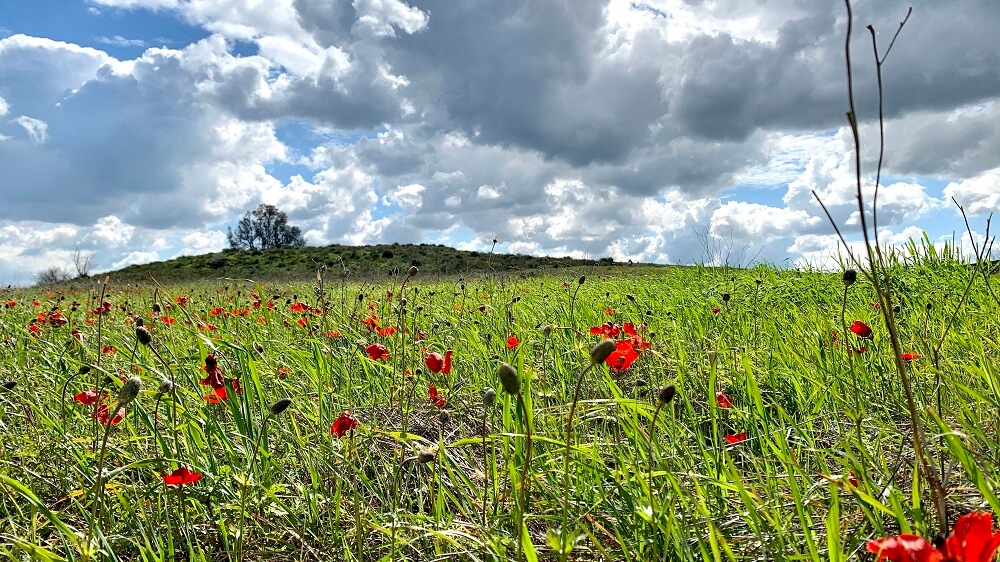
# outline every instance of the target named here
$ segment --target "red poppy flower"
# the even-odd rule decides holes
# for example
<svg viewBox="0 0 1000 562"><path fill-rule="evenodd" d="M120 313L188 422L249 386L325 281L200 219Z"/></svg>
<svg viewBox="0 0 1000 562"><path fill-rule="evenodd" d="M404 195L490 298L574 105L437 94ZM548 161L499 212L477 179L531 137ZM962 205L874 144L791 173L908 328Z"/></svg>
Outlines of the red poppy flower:
<svg viewBox="0 0 1000 562"><path fill-rule="evenodd" d="M718 314L722 311L720 310L722 309L716 307L712 308L712 313L717 315Z"/></svg>
<svg viewBox="0 0 1000 562"><path fill-rule="evenodd" d="M506 341L506 347L509 349L513 349L517 348L519 344L519 339L515 336L509 336Z"/></svg>
<svg viewBox="0 0 1000 562"><path fill-rule="evenodd" d="M638 337L638 333L635 325L631 322L625 322L622 327L622 330L628 335L632 337Z"/></svg>
<svg viewBox="0 0 1000 562"><path fill-rule="evenodd" d="M306 317L302 317L297 320L297 323L299 326L304 328L308 326L308 320Z"/></svg>
<svg viewBox="0 0 1000 562"><path fill-rule="evenodd" d="M216 307L209 311L209 315L214 316L218 316L222 315L224 311L223 311L222 307Z"/></svg>
<svg viewBox="0 0 1000 562"><path fill-rule="evenodd" d="M620 328L611 322L606 322L600 326L592 326L589 331L593 335L602 335L606 339L616 339L620 333Z"/></svg>
<svg viewBox="0 0 1000 562"><path fill-rule="evenodd" d="M850 484L855 487L858 487L859 482L856 476L856 475L855 471L851 470L849 473L848 479L847 479Z"/></svg>
<svg viewBox="0 0 1000 562"><path fill-rule="evenodd" d="M857 348L848 348L848 353L851 354L857 353L858 354L865 353L867 350L867 346L861 346Z"/></svg>
<svg viewBox="0 0 1000 562"><path fill-rule="evenodd" d="M607 315L613 315L615 311L614 310L613 308L609 307L608 307L604 310L604 314Z"/></svg>
<svg viewBox="0 0 1000 562"><path fill-rule="evenodd" d="M922 537L910 534L903 534L891 537L869 541L868 550L878 555L877 561L888 560L894 562L993 562L996 552L1000 546L1000 533L992 533L992 514L985 512L973 512L959 518L949 536L941 547L937 547Z"/></svg>
<svg viewBox="0 0 1000 562"><path fill-rule="evenodd" d="M331 426L331 433L341 438L359 425L358 420L348 411L343 411Z"/></svg>
<svg viewBox="0 0 1000 562"><path fill-rule="evenodd" d="M12 308L17 306L17 302L14 300L8 300L6 303L6 308Z"/></svg>
<svg viewBox="0 0 1000 562"><path fill-rule="evenodd" d="M746 432L740 432L735 434L731 433L725 435L725 439L728 443L733 444L737 444L741 443L746 440Z"/></svg>
<svg viewBox="0 0 1000 562"><path fill-rule="evenodd" d="M387 327L378 327L375 331L381 336L391 336L396 332L397 328L396 326L391 326Z"/></svg>
<svg viewBox="0 0 1000 562"><path fill-rule="evenodd" d="M901 353L901 357L903 361L910 362L921 357L921 354L913 352L915 353Z"/></svg>
<svg viewBox="0 0 1000 562"><path fill-rule="evenodd" d="M430 372L437 373L449 374L451 369L451 364L452 350L447 350L443 358L439 353L430 353L425 360L425 364Z"/></svg>
<svg viewBox="0 0 1000 562"><path fill-rule="evenodd" d="M626 371L638 357L638 353L633 346L631 341L626 340L616 342L616 350L609 355L605 361L609 368L616 371Z"/></svg>
<svg viewBox="0 0 1000 562"><path fill-rule="evenodd" d="M225 384L224 374L219 366L214 354L207 354L205 360L205 365L201 368L209 375L205 378L200 380L201 385L211 386L216 389L224 388Z"/></svg>
<svg viewBox="0 0 1000 562"><path fill-rule="evenodd" d="M176 303L182 306L185 305L189 298L182 296L175 298Z"/></svg>
<svg viewBox="0 0 1000 562"><path fill-rule="evenodd" d="M98 420L101 424L108 425L117 425L123 420L126 414L126 411L124 407L119 408L115 415L111 416L109 407L107 403L104 399L107 395L104 396L97 406L93 417Z"/></svg>
<svg viewBox="0 0 1000 562"><path fill-rule="evenodd" d="M292 312L301 313L307 310L309 306L304 303L300 302L295 302L290 305L290 309Z"/></svg>
<svg viewBox="0 0 1000 562"><path fill-rule="evenodd" d="M161 322L162 322L166 324L171 325L176 323L176 318L167 316L163 316L160 318Z"/></svg>
<svg viewBox="0 0 1000 562"><path fill-rule="evenodd" d="M432 404L439 407L443 407L446 405L446 401L443 396L432 382L429 386L429 397Z"/></svg>
<svg viewBox="0 0 1000 562"><path fill-rule="evenodd" d="M384 345L375 343L368 346L365 349L369 356L373 360L385 360L389 359L389 353L387 349Z"/></svg>
<svg viewBox="0 0 1000 562"><path fill-rule="evenodd" d="M98 399L98 390L88 390L74 395L74 400L84 405L90 405L95 403Z"/></svg>
<svg viewBox="0 0 1000 562"><path fill-rule="evenodd" d="M868 338L872 337L872 329L868 325L861 321L855 320L849 328L851 332L852 332L861 338Z"/></svg>
<svg viewBox="0 0 1000 562"><path fill-rule="evenodd" d="M104 354L117 354L117 349L113 346L109 345L103 347L102 352Z"/></svg>
<svg viewBox="0 0 1000 562"><path fill-rule="evenodd" d="M200 480L202 476L200 473L190 471L187 467L180 467L172 472L171 474L163 474L162 477L166 485L175 485L192 484Z"/></svg>
<svg viewBox="0 0 1000 562"><path fill-rule="evenodd" d="M716 399L718 407L723 409L727 409L733 407L733 401L731 397L727 395L722 391L718 391L716 395Z"/></svg>

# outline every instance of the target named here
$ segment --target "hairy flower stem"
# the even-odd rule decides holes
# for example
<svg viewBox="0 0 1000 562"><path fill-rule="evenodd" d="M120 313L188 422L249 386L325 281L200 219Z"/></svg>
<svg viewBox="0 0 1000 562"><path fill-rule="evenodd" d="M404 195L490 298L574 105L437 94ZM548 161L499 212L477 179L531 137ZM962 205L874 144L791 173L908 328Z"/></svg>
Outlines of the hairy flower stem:
<svg viewBox="0 0 1000 562"><path fill-rule="evenodd" d="M111 420L117 413L121 407L120 403L116 402L114 408L109 411L108 423L104 427L103 435L101 439L98 457L97 472L97 477L94 488L94 493L95 497L91 515L91 520L84 545L86 549L85 560L89 559L91 543L95 527L100 525L100 520L102 514L104 490L103 475L103 466L106 453L106 448L111 426L112 426Z"/></svg>
<svg viewBox="0 0 1000 562"><path fill-rule="evenodd" d="M587 367L580 372L576 384L568 416L566 431L563 459L563 502L561 518L560 543L560 560L566 560L568 554L566 549L568 537L567 532L569 506L570 500L569 469L570 450L572 445L573 429L573 420L583 382L586 374L593 369L595 363L591 362Z"/></svg>
<svg viewBox="0 0 1000 562"><path fill-rule="evenodd" d="M254 449L241 490L240 505L240 518L238 528L238 537L236 553L236 561L242 562L244 558L244 552L245 536L244 529L246 510L246 496L251 476L259 454L261 444L266 432L266 428L271 416L270 411L262 422L260 432L254 445Z"/></svg>
<svg viewBox="0 0 1000 562"><path fill-rule="evenodd" d="M653 468L655 436L656 423L658 414L664 405L664 401L659 401L653 415L650 427L648 450L648 482L650 513L652 522L651 529L651 541L653 545L654 552L652 558L654 560L659 558L659 552L658 543L655 538L656 526L656 511L653 478Z"/></svg>
<svg viewBox="0 0 1000 562"><path fill-rule="evenodd" d="M524 525L524 516L528 506L529 486L528 473L530 465L532 452L532 438L530 414L525 404L523 392L519 390L517 394L518 404L521 409L524 416L525 440L525 458L521 473L521 486L520 505L517 520L518 530L517 534L518 540L518 545L516 561L520 561L522 557L524 536L523 537Z"/></svg>
<svg viewBox="0 0 1000 562"><path fill-rule="evenodd" d="M910 378L903 360L899 336L894 316L891 291L888 281L888 270L884 267L881 251L877 239L873 242L869 234L862 189L861 164L861 143L854 98L850 40L853 28L853 14L850 0L845 0L847 15L847 28L845 40L845 48L849 109L847 115L853 139L856 194L859 211L860 224L868 260L868 274L876 289L881 311L889 334L896 367L905 394L917 462L932 495L939 527L943 531L948 530L947 513L943 487L927 457L924 435ZM877 72L881 73L881 63L876 49ZM880 79L878 95L881 103L883 96ZM880 124L880 134L884 130Z"/></svg>

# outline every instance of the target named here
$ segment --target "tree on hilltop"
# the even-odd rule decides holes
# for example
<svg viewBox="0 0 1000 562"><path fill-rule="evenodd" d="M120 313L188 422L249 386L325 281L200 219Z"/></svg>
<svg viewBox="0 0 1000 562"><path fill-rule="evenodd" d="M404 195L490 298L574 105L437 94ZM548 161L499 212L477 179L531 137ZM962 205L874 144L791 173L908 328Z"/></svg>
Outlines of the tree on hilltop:
<svg viewBox="0 0 1000 562"><path fill-rule="evenodd" d="M247 212L239 222L235 230L229 226L227 238L231 248L242 250L253 250L305 245L305 240L299 227L289 226L287 214L279 210L274 205L260 204L255 210Z"/></svg>

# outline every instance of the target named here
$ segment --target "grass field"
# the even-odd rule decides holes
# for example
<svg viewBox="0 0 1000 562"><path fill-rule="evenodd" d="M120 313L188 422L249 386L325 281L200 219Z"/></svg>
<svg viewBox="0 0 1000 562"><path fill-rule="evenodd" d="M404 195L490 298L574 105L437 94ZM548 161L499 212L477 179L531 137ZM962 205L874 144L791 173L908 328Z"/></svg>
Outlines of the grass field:
<svg viewBox="0 0 1000 562"><path fill-rule="evenodd" d="M862 280L846 289L840 274L757 269L609 267L545 275L441 279L402 275L378 283L134 285L98 284L74 292L28 289L4 293L0 310L0 483L0 555L9 560L513 560L864 560L867 540L903 532L927 536L937 532L930 493L921 487L907 407L873 287ZM932 465L942 475L950 522L966 512L998 509L1000 305L982 272L940 254L898 259L892 269L898 326Z"/></svg>

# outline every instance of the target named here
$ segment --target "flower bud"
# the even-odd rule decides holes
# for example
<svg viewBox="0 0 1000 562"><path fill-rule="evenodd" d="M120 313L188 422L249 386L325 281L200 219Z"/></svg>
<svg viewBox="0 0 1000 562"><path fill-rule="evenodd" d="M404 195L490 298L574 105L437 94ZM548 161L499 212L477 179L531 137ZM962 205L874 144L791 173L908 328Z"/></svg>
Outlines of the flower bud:
<svg viewBox="0 0 1000 562"><path fill-rule="evenodd" d="M669 385L661 388L658 395L660 403L664 405L672 401L676 393L676 389L674 385Z"/></svg>
<svg viewBox="0 0 1000 562"><path fill-rule="evenodd" d="M136 326L135 332L137 339L140 343L147 346L151 344L152 338L151 334L145 327L141 326Z"/></svg>
<svg viewBox="0 0 1000 562"><path fill-rule="evenodd" d="M418 271L419 271L417 267L418 266L412 265L411 266L408 271L408 276L411 277L417 275Z"/></svg>
<svg viewBox="0 0 1000 562"><path fill-rule="evenodd" d="M13 389L17 385L17 381L10 380L5 382L0 385L4 390L9 391Z"/></svg>
<svg viewBox="0 0 1000 562"><path fill-rule="evenodd" d="M617 348L615 340L609 338L603 340L592 348L590 352L590 356L592 364L599 364L604 362Z"/></svg>
<svg viewBox="0 0 1000 562"><path fill-rule="evenodd" d="M578 281L579 286L580 285L584 284L586 280L586 276L581 276Z"/></svg>
<svg viewBox="0 0 1000 562"><path fill-rule="evenodd" d="M277 416L284 412L290 405L292 401L288 398L284 398L276 402L270 406L270 416Z"/></svg>
<svg viewBox="0 0 1000 562"><path fill-rule="evenodd" d="M158 390L159 395L170 394L174 387L174 383L168 379L162 379L159 385Z"/></svg>
<svg viewBox="0 0 1000 562"><path fill-rule="evenodd" d="M496 396L496 391L492 388L486 388L483 393L483 404L486 409L492 407L495 402Z"/></svg>
<svg viewBox="0 0 1000 562"><path fill-rule="evenodd" d="M728 293L723 293L722 297L722 301L725 302L729 302L731 299L731 295Z"/></svg>
<svg viewBox="0 0 1000 562"><path fill-rule="evenodd" d="M856 282L857 278L857 271L853 269L848 269L844 271L842 280L845 286L851 286Z"/></svg>
<svg viewBox="0 0 1000 562"><path fill-rule="evenodd" d="M512 366L504 362L500 365L498 374L503 390L510 394L519 394L521 384L517 373Z"/></svg>
<svg viewBox="0 0 1000 562"><path fill-rule="evenodd" d="M117 400L119 407L124 406L134 401L138 395L142 385L141 379L137 376L133 376L124 384L118 395Z"/></svg>
<svg viewBox="0 0 1000 562"><path fill-rule="evenodd" d="M417 462L424 464L432 462L436 459L437 455L437 449L427 449L417 452Z"/></svg>

